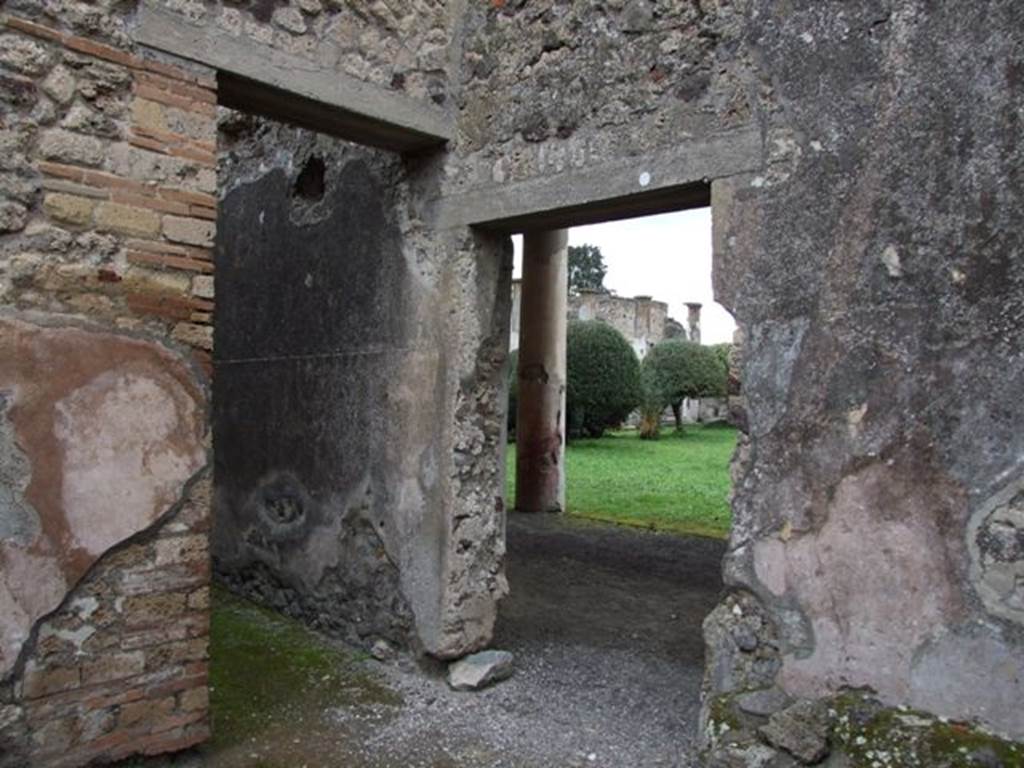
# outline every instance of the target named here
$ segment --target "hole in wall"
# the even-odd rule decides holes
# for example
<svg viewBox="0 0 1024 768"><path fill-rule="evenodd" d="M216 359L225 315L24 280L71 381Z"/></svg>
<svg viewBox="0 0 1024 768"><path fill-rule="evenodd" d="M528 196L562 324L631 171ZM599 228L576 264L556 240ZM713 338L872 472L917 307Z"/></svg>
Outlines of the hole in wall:
<svg viewBox="0 0 1024 768"><path fill-rule="evenodd" d="M295 197L314 202L322 200L325 192L325 179L326 167L322 158L318 156L311 156L306 162L302 170L296 178L293 191Z"/></svg>

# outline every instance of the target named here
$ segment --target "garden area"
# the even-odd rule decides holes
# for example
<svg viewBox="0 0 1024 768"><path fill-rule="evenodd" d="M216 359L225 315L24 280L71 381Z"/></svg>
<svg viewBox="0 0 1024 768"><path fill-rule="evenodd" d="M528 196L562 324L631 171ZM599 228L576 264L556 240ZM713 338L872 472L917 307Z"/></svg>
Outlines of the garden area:
<svg viewBox="0 0 1024 768"><path fill-rule="evenodd" d="M573 439L566 448L566 497L568 514L578 517L659 530L724 538L728 535L730 524L729 496L730 486L729 462L736 443L736 430L724 424L687 426L683 432L665 430L658 440L642 440L633 430L611 431L598 438ZM515 444L509 443L507 455L507 500L514 504Z"/></svg>
<svg viewBox="0 0 1024 768"><path fill-rule="evenodd" d="M620 331L602 320L574 321L568 325L565 403L565 511L573 517L683 534L727 538L730 528L730 464L738 433L717 414L703 423L700 402L705 398L720 404L740 392L734 348L731 344L704 345L681 337L667 338L648 348L642 361ZM506 500L508 508L516 510L516 439L519 404L518 351L513 352L510 359Z"/></svg>

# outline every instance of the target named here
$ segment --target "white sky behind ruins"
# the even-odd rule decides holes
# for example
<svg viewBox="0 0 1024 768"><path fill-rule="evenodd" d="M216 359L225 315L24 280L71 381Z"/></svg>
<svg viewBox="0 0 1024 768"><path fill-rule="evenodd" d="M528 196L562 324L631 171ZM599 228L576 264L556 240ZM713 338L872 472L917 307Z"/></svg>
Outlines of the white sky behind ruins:
<svg viewBox="0 0 1024 768"><path fill-rule="evenodd" d="M669 304L669 314L685 326L687 313L685 302L702 302L702 342L708 344L731 342L735 324L730 314L713 300L711 280L711 216L710 207L692 210L573 228L568 235L570 245L592 244L600 247L608 271L604 281L605 287L622 296L648 295ZM521 277L522 237L515 236L515 277Z"/></svg>

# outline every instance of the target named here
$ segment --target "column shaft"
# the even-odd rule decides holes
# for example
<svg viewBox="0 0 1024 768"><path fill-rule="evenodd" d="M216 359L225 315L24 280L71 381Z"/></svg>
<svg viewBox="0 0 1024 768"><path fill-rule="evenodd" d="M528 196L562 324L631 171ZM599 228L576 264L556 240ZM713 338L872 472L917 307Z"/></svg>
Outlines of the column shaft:
<svg viewBox="0 0 1024 768"><path fill-rule="evenodd" d="M518 374L516 509L523 512L544 512L561 511L565 504L564 463L567 303L567 229L525 233L521 304Z"/></svg>

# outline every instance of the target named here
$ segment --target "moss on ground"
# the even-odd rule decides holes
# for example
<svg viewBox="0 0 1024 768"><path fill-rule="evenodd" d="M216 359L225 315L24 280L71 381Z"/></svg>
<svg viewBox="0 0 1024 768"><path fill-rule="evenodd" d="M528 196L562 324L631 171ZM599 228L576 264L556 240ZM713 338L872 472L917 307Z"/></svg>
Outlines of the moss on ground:
<svg viewBox="0 0 1024 768"><path fill-rule="evenodd" d="M832 753L842 753L845 759L840 764L853 768L1024 768L1024 744L1006 741L972 724L946 721L924 712L903 708L887 707L864 692L852 691L839 695L828 702L829 728L828 740ZM731 742L746 744L756 741L756 725L766 720L759 718L738 717L734 705L735 694L724 694L712 698L708 704L708 734L714 744Z"/></svg>
<svg viewBox="0 0 1024 768"><path fill-rule="evenodd" d="M293 620L240 598L222 588L215 589L211 631L210 697L214 736L206 749L215 752L237 746L285 722L305 728L315 728L322 712L327 708L401 704L400 698L377 682L361 667L362 655L339 647Z"/></svg>
<svg viewBox="0 0 1024 768"><path fill-rule="evenodd" d="M733 730L740 730L743 726L734 709L733 699L732 695L727 694L717 696L711 699L708 706L709 724L713 724L718 730L722 730L722 726L724 725Z"/></svg>
<svg viewBox="0 0 1024 768"><path fill-rule="evenodd" d="M835 698L830 709L832 724L831 742L849 757L854 768L916 768L923 766L938 768L975 768L993 766L1020 768L1024 765L1024 746L1006 741L971 724L945 721L927 713L904 708L885 707L866 694L851 692Z"/></svg>

